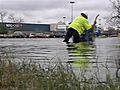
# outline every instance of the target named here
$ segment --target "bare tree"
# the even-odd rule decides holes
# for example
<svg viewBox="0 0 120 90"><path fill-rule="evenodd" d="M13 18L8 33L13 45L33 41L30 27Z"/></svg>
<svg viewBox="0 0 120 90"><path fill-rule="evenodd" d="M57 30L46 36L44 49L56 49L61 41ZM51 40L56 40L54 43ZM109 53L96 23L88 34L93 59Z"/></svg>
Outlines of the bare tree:
<svg viewBox="0 0 120 90"><path fill-rule="evenodd" d="M6 25L5 27L4 21L7 15L7 12L5 11L0 11L0 34L6 34L7 32Z"/></svg>
<svg viewBox="0 0 120 90"><path fill-rule="evenodd" d="M12 23L12 28L15 30L21 30L22 26L23 20L24 19L15 17L15 15L13 13L9 15L8 18L13 24Z"/></svg>
<svg viewBox="0 0 120 90"><path fill-rule="evenodd" d="M15 17L14 13L13 13L9 15L8 18L11 22L16 23L22 23L24 21L22 20L24 19Z"/></svg>
<svg viewBox="0 0 120 90"><path fill-rule="evenodd" d="M111 22L113 22L116 26L120 27L120 0L110 0L110 1L112 5L112 10L113 8L111 15Z"/></svg>
<svg viewBox="0 0 120 90"><path fill-rule="evenodd" d="M1 23L3 23L5 18L7 14L7 12L5 11L0 11L0 19Z"/></svg>

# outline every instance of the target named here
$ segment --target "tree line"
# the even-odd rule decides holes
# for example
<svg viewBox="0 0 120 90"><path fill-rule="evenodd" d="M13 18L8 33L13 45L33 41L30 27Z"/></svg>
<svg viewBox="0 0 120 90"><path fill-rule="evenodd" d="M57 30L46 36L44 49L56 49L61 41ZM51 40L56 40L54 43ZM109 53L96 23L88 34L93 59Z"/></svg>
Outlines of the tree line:
<svg viewBox="0 0 120 90"><path fill-rule="evenodd" d="M120 0L109 0L109 1L111 4L111 10L112 8L110 15L105 18L106 19L106 23L107 23L109 27L114 26L116 26L120 31Z"/></svg>
<svg viewBox="0 0 120 90"><path fill-rule="evenodd" d="M14 23L18 23L16 24L11 24L12 26L11 27L13 31L13 32L19 28L21 27L21 23L25 22L24 21L21 17L16 17L14 13L9 14L7 11L0 11L0 34L7 34L8 32L8 31L5 24L3 24L7 21L5 20L9 20L9 22Z"/></svg>

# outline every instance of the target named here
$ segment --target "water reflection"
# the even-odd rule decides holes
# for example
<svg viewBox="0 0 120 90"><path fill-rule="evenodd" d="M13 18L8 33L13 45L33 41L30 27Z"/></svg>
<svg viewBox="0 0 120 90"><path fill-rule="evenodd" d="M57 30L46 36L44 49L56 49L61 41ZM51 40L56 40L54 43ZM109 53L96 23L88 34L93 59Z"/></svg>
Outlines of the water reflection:
<svg viewBox="0 0 120 90"><path fill-rule="evenodd" d="M95 51L93 47L95 46L91 43L87 42L81 42L79 43L74 44L76 43L74 43L66 45L69 47L67 48L69 55L69 59L68 63L72 63L77 66L83 67L87 67L88 66L90 62L93 62L89 60L92 59L96 58L95 57L94 55Z"/></svg>
<svg viewBox="0 0 120 90"><path fill-rule="evenodd" d="M37 62L42 62L40 63L44 62L48 63L48 60L51 60L51 62L55 62L55 61L58 56L61 60L65 60L67 57L67 52L65 48L66 48L65 43L61 43L62 41L62 39L60 38L10 38L4 39L6 38L0 38L0 53L10 52L8 53L7 53L9 57L16 59L14 60L19 60L20 58L20 60L24 59L31 60ZM5 56L2 54L0 54L0 56ZM12 57L11 55L12 53Z"/></svg>
<svg viewBox="0 0 120 90"><path fill-rule="evenodd" d="M49 63L48 60L52 60L49 62L54 63L52 62L56 63L59 58L63 63L68 62L68 63L72 63L73 67L73 69L77 72L81 70L78 70L82 68L87 75L92 76L93 76L94 73L98 78L101 78L106 77L106 73L108 73L111 75L115 75L116 77L120 77L120 38L114 37L116 38L111 37L113 38L96 38L94 43L87 43L83 42L76 44L68 44L66 47L66 44L61 41L64 39L58 38L33 38L27 39L29 38L19 39L20 38L14 39L8 39L0 38L0 57L6 56L5 53L9 54L8 55L16 60L25 58L25 59L29 60L29 59L42 63L42 62Z"/></svg>
<svg viewBox="0 0 120 90"><path fill-rule="evenodd" d="M104 80L106 79L106 75L109 75L113 77L120 77L120 38L115 37L113 38L96 38L95 42L91 43L87 43L83 42L77 44L67 45L68 47L69 61L67 62L72 63L74 70L75 68L76 73L78 73L78 71L83 73L89 77L93 77L93 76L100 79Z"/></svg>
<svg viewBox="0 0 120 90"><path fill-rule="evenodd" d="M98 61L104 62L101 64L105 66L104 67L108 69L109 70L109 74L112 75L116 75L116 77L120 76L120 72L119 74L120 70L119 71L120 67L120 38L116 37L112 37L114 38L100 38L96 39L95 43L96 41L96 56L98 57ZM100 67L100 63L98 67L99 67L99 68L102 72L103 70L102 71L103 67Z"/></svg>

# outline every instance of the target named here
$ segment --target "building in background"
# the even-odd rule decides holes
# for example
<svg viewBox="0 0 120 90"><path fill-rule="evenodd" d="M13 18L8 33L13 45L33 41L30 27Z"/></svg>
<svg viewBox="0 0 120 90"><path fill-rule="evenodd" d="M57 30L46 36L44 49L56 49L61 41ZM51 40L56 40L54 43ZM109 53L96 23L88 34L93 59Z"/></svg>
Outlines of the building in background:
<svg viewBox="0 0 120 90"><path fill-rule="evenodd" d="M48 24L38 24L24 23L3 23L5 24L7 29L9 29L7 30L12 32L13 31L19 31L27 33L36 32L40 33L41 32L50 32L50 25Z"/></svg>
<svg viewBox="0 0 120 90"><path fill-rule="evenodd" d="M60 21L61 22L55 23L50 24L50 30L52 34L53 37L64 37L65 36L67 27L65 23Z"/></svg>
<svg viewBox="0 0 120 90"><path fill-rule="evenodd" d="M28 36L32 33L37 34L37 36L47 36L45 35L49 36L48 35L51 37L63 37L64 36L66 31L66 27L65 23L60 22L52 24L38 24L24 23L12 23L11 23L6 22L1 24L4 24L5 27L8 32L8 34L12 34L17 31L21 32Z"/></svg>

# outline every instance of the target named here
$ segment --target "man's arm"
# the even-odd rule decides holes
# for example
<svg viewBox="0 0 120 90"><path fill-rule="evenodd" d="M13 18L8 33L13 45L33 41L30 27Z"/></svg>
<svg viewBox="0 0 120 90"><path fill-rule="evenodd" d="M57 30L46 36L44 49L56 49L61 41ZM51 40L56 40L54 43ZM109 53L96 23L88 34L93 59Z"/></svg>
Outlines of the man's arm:
<svg viewBox="0 0 120 90"><path fill-rule="evenodd" d="M91 28L90 29L90 30L94 30L96 27L97 19L99 15L99 14L96 16Z"/></svg>

